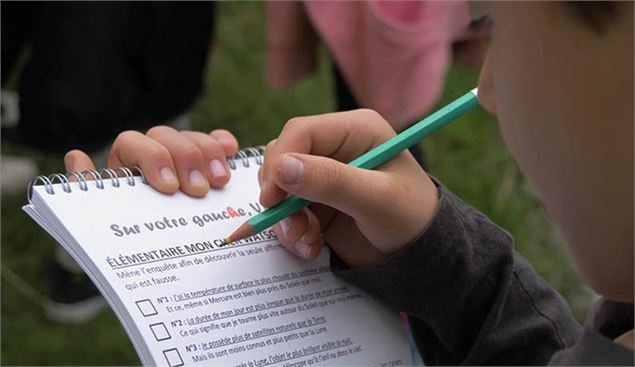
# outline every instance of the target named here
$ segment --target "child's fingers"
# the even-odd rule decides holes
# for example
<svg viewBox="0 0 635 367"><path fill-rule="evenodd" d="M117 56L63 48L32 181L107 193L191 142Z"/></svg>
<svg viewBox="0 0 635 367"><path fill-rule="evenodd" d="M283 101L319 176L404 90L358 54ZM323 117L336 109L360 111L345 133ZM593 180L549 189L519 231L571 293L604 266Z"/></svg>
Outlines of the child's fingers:
<svg viewBox="0 0 635 367"><path fill-rule="evenodd" d="M295 152L323 156L328 156L338 161L347 162L357 157L370 149L394 136L395 132L385 120L377 113L371 110L363 109L359 110L295 118L288 121L276 142L265 151L264 174L265 182L269 183L269 176L275 176L282 154ZM267 184L261 193L260 200L264 206L269 207L278 203L282 198L280 188Z"/></svg>
<svg viewBox="0 0 635 367"><path fill-rule="evenodd" d="M317 251L312 247L317 241L319 237L319 223L313 214L307 209L302 210L284 219L274 226L273 228L279 241L286 249L300 257L306 259L313 259L319 252L319 247Z"/></svg>
<svg viewBox="0 0 635 367"><path fill-rule="evenodd" d="M273 157L274 148L278 139L275 139L266 144L265 151L264 161L259 173L262 175L261 189L259 201L265 207L271 207L286 197L287 194L270 181L272 180L267 177L271 165L269 157Z"/></svg>
<svg viewBox="0 0 635 367"><path fill-rule="evenodd" d="M305 232L308 224L308 219L306 215L303 211L300 211L280 221L277 225L280 230L280 236L277 236L281 242L286 245L292 245L296 243Z"/></svg>
<svg viewBox="0 0 635 367"><path fill-rule="evenodd" d="M329 158L297 153L287 153L281 157L275 180L276 185L289 194L297 195L308 200L325 204L349 215L359 220L376 217L390 207L395 188L391 187L390 182L385 173L353 167Z"/></svg>
<svg viewBox="0 0 635 367"><path fill-rule="evenodd" d="M322 238L326 241L331 249L337 253L339 257L345 261L349 266L354 267L363 266L374 263L386 257L386 255L369 241L368 238L361 233L354 218L340 213L329 221L328 228L324 233Z"/></svg>
<svg viewBox="0 0 635 367"><path fill-rule="evenodd" d="M220 144L224 151L226 157L230 157L235 155L237 153L239 145L237 140L232 133L224 129L218 129L213 131L209 134Z"/></svg>
<svg viewBox="0 0 635 367"><path fill-rule="evenodd" d="M379 168L386 170L367 170L347 165L330 158L296 153L286 153L281 158L275 181L276 185L289 194L296 195L312 202L327 205L353 218L357 227L378 249L385 253L392 253L416 236L433 216L437 205L437 192L435 186L420 168L409 152L403 152ZM412 194L418 185L422 186L417 196Z"/></svg>
<svg viewBox="0 0 635 367"><path fill-rule="evenodd" d="M155 140L166 148L171 156L175 166L180 185L182 191L192 196L197 197L205 196L209 189L209 183L205 173L203 153L195 143L171 127L165 126L158 126L151 129L145 134L150 138Z"/></svg>
<svg viewBox="0 0 635 367"><path fill-rule="evenodd" d="M258 180L259 186L262 187L263 181L263 175L264 169L263 171L262 165L258 170L257 178Z"/></svg>
<svg viewBox="0 0 635 367"><path fill-rule="evenodd" d="M179 183L173 161L169 151L162 145L156 141L136 131L127 131L122 133L115 139L109 156L108 163L109 167L129 166L138 165L144 173L149 184L157 190L161 192L170 194L176 192L179 188Z"/></svg>
<svg viewBox="0 0 635 367"><path fill-rule="evenodd" d="M329 226L331 222L338 213L336 209L320 203L312 203L307 207L310 211L317 219L319 223L320 227L320 231L325 232Z"/></svg>
<svg viewBox="0 0 635 367"><path fill-rule="evenodd" d="M229 182L230 176L230 171L227 162L226 153L224 149L215 138L207 134L191 131L183 131L181 133L197 145L203 154L206 167L207 176L212 187L220 188Z"/></svg>
<svg viewBox="0 0 635 367"><path fill-rule="evenodd" d="M321 230L321 226L319 221L315 214L310 209L306 208L303 210L307 216L308 222L306 231L294 245L295 252L305 259L309 260L313 259L319 255L321 248L320 238Z"/></svg>
<svg viewBox="0 0 635 367"><path fill-rule="evenodd" d="M313 259L319 255L321 245L319 241L322 226L319 220L310 208L304 208L303 210L284 220L274 226L274 231L280 242L286 249L304 259ZM322 206L325 210L323 214L326 220L333 216L334 209ZM264 168L262 166L258 172L258 178L259 184L262 189ZM303 217L301 221L297 218Z"/></svg>
<svg viewBox="0 0 635 367"><path fill-rule="evenodd" d="M64 162L66 171L69 172L73 171L76 172L81 172L87 170L94 170L95 166L91 158L87 154L82 151L78 150L72 150L67 153L64 158ZM69 179L75 180L75 178L71 176Z"/></svg>
<svg viewBox="0 0 635 367"><path fill-rule="evenodd" d="M95 166L91 158L87 154L82 151L78 150L72 150L67 153L64 158L64 161L66 172L76 172L80 173L87 170L94 170ZM67 179L71 182L77 182L77 178L73 175L69 175ZM92 180L95 178L91 175L87 175L86 180Z"/></svg>
<svg viewBox="0 0 635 367"><path fill-rule="evenodd" d="M268 160L268 156L273 153L273 147L275 146L277 139L272 140L266 144L264 154L264 159L262 167L263 177L263 185L266 180L268 175L267 172L270 170L268 169L270 165Z"/></svg>

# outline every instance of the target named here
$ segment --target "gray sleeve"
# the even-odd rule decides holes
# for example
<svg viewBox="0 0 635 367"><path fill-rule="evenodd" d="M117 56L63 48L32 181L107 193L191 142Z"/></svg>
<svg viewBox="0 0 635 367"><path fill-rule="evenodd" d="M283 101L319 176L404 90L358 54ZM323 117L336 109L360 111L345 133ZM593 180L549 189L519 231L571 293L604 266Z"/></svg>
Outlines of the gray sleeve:
<svg viewBox="0 0 635 367"><path fill-rule="evenodd" d="M441 185L437 184L439 191L439 208L427 229L415 240L397 253L364 268L348 268L334 253L331 260L333 270L339 276L368 291L395 309L408 314L417 345L426 364L476 365L485 364L509 365L514 364L530 365L547 364L554 353L575 343L581 332L581 328L572 315L564 299L538 275L528 263L513 250L513 239L508 233L497 226L481 213L461 201Z"/></svg>

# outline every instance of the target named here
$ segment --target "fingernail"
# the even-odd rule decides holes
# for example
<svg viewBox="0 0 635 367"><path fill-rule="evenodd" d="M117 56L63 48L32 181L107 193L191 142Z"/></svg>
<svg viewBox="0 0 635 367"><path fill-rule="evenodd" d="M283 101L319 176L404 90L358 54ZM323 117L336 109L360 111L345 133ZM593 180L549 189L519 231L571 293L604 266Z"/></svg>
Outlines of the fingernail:
<svg viewBox="0 0 635 367"><path fill-rule="evenodd" d="M193 170L190 172L189 179L191 186L204 187L208 185L207 181L201 171L197 170Z"/></svg>
<svg viewBox="0 0 635 367"><path fill-rule="evenodd" d="M280 222L280 226L282 230L286 238L286 236L289 229L290 223L289 225L289 220L285 218L286 219L281 220Z"/></svg>
<svg viewBox="0 0 635 367"><path fill-rule="evenodd" d="M224 165L223 164L220 160L215 159L210 162L210 169L212 176L216 178L221 177L227 176L227 172Z"/></svg>
<svg viewBox="0 0 635 367"><path fill-rule="evenodd" d="M160 170L160 175L162 180L167 183L172 185L173 184L178 184L178 181L174 173L170 168L166 167L165 167Z"/></svg>
<svg viewBox="0 0 635 367"><path fill-rule="evenodd" d="M282 163L281 172L281 179L284 183L289 184L295 184L299 183L303 174L303 163L299 160L291 155L287 154L283 159Z"/></svg>
<svg viewBox="0 0 635 367"><path fill-rule="evenodd" d="M311 251L311 247L307 244L303 242L301 240L297 242L296 241L295 248L297 252L302 258L307 259L309 258Z"/></svg>
<svg viewBox="0 0 635 367"><path fill-rule="evenodd" d="M268 181L266 180L264 180L260 186L261 192L264 192L265 191L268 184Z"/></svg>

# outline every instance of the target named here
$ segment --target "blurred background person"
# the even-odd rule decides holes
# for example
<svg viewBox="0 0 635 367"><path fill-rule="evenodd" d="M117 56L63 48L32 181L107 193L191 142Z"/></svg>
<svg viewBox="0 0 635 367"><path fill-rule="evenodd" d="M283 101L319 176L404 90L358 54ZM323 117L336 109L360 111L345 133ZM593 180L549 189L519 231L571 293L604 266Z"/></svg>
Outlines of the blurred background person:
<svg viewBox="0 0 635 367"><path fill-rule="evenodd" d="M332 58L336 100L336 108L341 111L362 108L370 108L385 116L396 131L401 131L422 117L437 101L443 89L444 79L454 54L465 64L474 69L480 68L485 50L476 24L468 28L469 14L466 2L422 1L303 1L283 2L273 1L268 3L268 58L267 81L274 88L282 88L317 71L318 44L324 44ZM418 145L410 149L419 162L423 164L423 155Z"/></svg>
<svg viewBox="0 0 635 367"><path fill-rule="evenodd" d="M3 114L2 141L32 149L38 152L60 156L69 149L79 147L91 153L99 167L105 167L110 142L122 131L129 129L143 129L163 122L179 129L188 129L190 124L185 114L200 93L214 22L214 2L2 2L2 83L3 89L13 72L19 73L17 93L3 92ZM62 248L58 247L55 264L48 273L50 303L47 311L52 318L63 320L83 320L92 316L104 305L99 292L74 261ZM27 181L35 176L35 163L27 158L2 156L2 191L23 193ZM5 127L4 118L14 123Z"/></svg>

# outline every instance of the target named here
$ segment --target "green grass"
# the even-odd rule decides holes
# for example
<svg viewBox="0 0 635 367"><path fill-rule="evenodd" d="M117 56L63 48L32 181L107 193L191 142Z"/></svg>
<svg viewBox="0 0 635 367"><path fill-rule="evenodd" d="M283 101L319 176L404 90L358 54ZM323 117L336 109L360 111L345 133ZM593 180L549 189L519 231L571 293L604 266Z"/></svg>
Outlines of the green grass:
<svg viewBox="0 0 635 367"><path fill-rule="evenodd" d="M566 297L578 318L582 319L591 299L590 293L576 277L560 239L546 219L532 190L525 182L502 142L495 119L482 110L476 110L427 140L424 145L430 167L430 172L467 202L478 208L515 236L517 249L530 261L541 275ZM19 210L26 198L2 198L2 313L1 317L2 353L0 362L4 365L100 365L139 364L138 359L122 327L110 310L103 311L96 319L82 324L67 324L48 321L43 312L41 295L44 291L46 267L51 264L55 242ZM323 51L320 73L283 91L269 91L265 85L265 3L219 3L216 44L205 78L205 90L190 112L194 127L202 132L221 127L230 129L238 136L242 146L262 144L275 137L286 120L294 116L328 112L334 109L333 87L328 60ZM447 78L447 84L439 105L444 104L473 87L477 79L476 73L453 66ZM63 170L62 157L36 157L43 174ZM3 152L22 152L18 147L2 146Z"/></svg>

